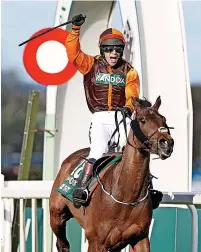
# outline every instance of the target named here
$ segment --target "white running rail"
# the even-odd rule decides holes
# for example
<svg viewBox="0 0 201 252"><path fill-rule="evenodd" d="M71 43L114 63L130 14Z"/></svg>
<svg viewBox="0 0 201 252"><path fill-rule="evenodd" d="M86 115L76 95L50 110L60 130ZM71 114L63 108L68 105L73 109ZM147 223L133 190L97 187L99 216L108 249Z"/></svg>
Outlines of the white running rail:
<svg viewBox="0 0 201 252"><path fill-rule="evenodd" d="M4 181L3 175L1 175L1 220L3 224L1 227L1 252L11 252L12 247L11 238L12 223L14 210L14 199L19 199L19 207L20 217L19 215L20 222L19 239L19 243L18 252L26 252L25 242L28 235L28 226L30 223L25 224L24 203L25 199L31 199L31 210L32 232L32 252L38 252L38 232L36 232L37 228L37 199L43 199L43 219L48 218L49 220L49 211L47 207L51 190L54 181ZM47 246L44 241L43 246L43 252L50 252L46 250ZM45 235L45 229L43 229L44 233Z"/></svg>
<svg viewBox="0 0 201 252"><path fill-rule="evenodd" d="M20 242L18 252L27 252L26 250L25 243L27 235L27 231L25 226L24 203L24 199L31 199L32 209L32 252L38 252L38 233L36 232L37 228L37 199L43 199L44 203L43 206L44 218L42 219L49 218L49 210L47 207L51 190L54 181L4 181L4 178L2 174L1 181L1 223L5 223L1 227L1 235L2 233L1 242L1 246L2 252L11 252L11 233L13 213L13 199L20 199ZM164 195L162 204L187 205L190 210L192 217L192 223L191 246L191 252L197 252L198 244L198 216L197 211L195 205L201 204L201 192L189 193L168 193L164 192ZM44 242L49 239L43 239L43 252L47 252L48 245ZM128 251L127 247L124 252ZM45 228L44 233L45 235Z"/></svg>

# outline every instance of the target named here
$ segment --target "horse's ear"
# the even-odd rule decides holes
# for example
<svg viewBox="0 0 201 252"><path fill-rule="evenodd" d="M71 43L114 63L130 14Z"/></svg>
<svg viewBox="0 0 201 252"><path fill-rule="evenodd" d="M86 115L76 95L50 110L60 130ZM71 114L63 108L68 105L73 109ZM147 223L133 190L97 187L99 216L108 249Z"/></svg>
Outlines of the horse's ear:
<svg viewBox="0 0 201 252"><path fill-rule="evenodd" d="M131 100L133 105L135 109L140 106L139 99L136 97L132 97Z"/></svg>
<svg viewBox="0 0 201 252"><path fill-rule="evenodd" d="M154 105L153 106L154 109L158 111L159 108L161 104L161 98L159 95L158 98L156 100Z"/></svg>

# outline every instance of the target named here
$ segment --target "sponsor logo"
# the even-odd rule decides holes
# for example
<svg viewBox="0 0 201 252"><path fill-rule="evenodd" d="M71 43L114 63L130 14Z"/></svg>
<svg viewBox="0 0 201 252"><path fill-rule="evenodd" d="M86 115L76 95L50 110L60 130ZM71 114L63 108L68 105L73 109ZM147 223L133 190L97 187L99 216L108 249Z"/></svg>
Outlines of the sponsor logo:
<svg viewBox="0 0 201 252"><path fill-rule="evenodd" d="M97 74L96 75L96 83L99 84L108 84L120 86L125 86L125 76L116 74L109 74L103 73L99 73Z"/></svg>

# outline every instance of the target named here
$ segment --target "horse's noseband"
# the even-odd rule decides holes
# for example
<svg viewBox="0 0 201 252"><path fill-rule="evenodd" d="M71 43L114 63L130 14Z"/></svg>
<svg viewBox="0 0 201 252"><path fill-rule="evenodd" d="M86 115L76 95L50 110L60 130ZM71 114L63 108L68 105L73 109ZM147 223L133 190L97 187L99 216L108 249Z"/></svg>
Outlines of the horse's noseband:
<svg viewBox="0 0 201 252"><path fill-rule="evenodd" d="M138 140L148 148L150 148L149 144L149 140L147 136L145 136L143 132L142 132L137 119L135 119L131 121L131 128L133 131Z"/></svg>
<svg viewBox="0 0 201 252"><path fill-rule="evenodd" d="M165 126L166 127L160 127L149 136L147 138L146 134L145 136L141 129L138 121L136 117L135 119L131 121L131 128L133 131L138 140L148 149L152 148L151 147L150 142L151 137L152 137L158 132L164 133L168 133L170 136L170 132L169 129L174 128L172 127L168 127L166 123Z"/></svg>

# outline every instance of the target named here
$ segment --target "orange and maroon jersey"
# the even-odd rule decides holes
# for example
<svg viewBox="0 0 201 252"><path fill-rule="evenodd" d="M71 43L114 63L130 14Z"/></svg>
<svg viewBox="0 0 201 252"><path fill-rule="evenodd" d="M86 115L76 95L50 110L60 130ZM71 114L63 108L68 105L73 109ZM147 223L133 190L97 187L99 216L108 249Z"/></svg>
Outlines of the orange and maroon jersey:
<svg viewBox="0 0 201 252"><path fill-rule="evenodd" d="M136 71L129 63L122 59L113 67L109 66L105 59L101 55L97 56L91 56L83 52L80 47L79 36L80 38L80 27L76 26L72 26L72 32L68 36L65 43L69 61L71 61L76 67L84 76L84 85L87 102L89 108L92 113L99 111L115 110L116 108L125 106L130 108L133 112L134 109L131 101L131 97L139 97L140 87L139 77Z"/></svg>

